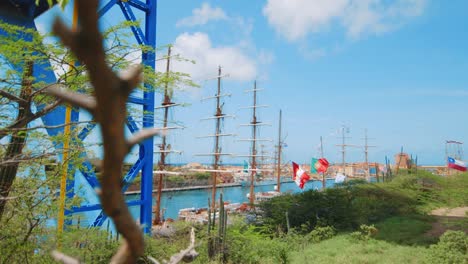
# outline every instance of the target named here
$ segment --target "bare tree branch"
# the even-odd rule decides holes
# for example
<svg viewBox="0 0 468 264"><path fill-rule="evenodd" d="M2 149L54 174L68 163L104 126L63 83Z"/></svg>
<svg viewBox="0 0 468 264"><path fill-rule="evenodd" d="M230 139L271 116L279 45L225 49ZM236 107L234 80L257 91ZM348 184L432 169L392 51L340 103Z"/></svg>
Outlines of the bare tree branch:
<svg viewBox="0 0 468 264"><path fill-rule="evenodd" d="M33 114L29 112L29 114L15 121L15 122L8 126L4 128L0 129L0 140L6 136L11 133L11 130L20 128L24 127L29 123L34 120L47 114L52 111L58 106L62 103L61 100L58 100L53 103L46 106L41 110Z"/></svg>
<svg viewBox="0 0 468 264"><path fill-rule="evenodd" d="M31 127L23 128L9 128L7 129L11 132L20 131L27 131L41 129L50 129L61 128L63 127L76 125L86 123L91 123L94 121L79 121L77 122L72 122L64 124L57 125L51 126L43 125Z"/></svg>
<svg viewBox="0 0 468 264"><path fill-rule="evenodd" d="M82 263L78 260L74 258L64 254L58 251L54 250L51 254L54 259L59 262L61 262L65 264L79 264Z"/></svg>
<svg viewBox="0 0 468 264"><path fill-rule="evenodd" d="M110 262L110 264L117 264L126 263L125 261L131 258L131 252L129 249L128 242L124 239L123 243L122 244L119 248L117 252L112 258Z"/></svg>
<svg viewBox="0 0 468 264"><path fill-rule="evenodd" d="M160 264L156 259L150 256L146 257L154 264Z"/></svg>
<svg viewBox="0 0 468 264"><path fill-rule="evenodd" d="M96 121L100 124L103 141L104 152L102 176L100 180L102 188L100 198L104 212L113 220L117 230L124 238L124 242L112 259L111 263L134 263L144 253L144 244L143 235L139 226L135 223L125 202L121 187L123 161L128 152L128 145L125 138L126 106L128 95L133 87L128 86L136 84L139 80L140 71L135 71L126 79L119 78L106 63L102 36L98 28L98 0L89 0L85 1L76 1L79 12L79 19L81 28L73 32L57 19L54 24L53 31L86 67L89 75L90 81L94 89L95 103L92 108L82 100L68 100L73 106L86 106L90 109L94 109L92 113ZM63 93L56 93L61 98L66 98Z"/></svg>
<svg viewBox="0 0 468 264"><path fill-rule="evenodd" d="M78 41L76 40L77 36L77 33L75 33L68 29L68 27L60 20L56 20L53 25L53 31L55 35L59 36L59 37L64 45L68 47L76 54L75 52L76 48L75 46Z"/></svg>
<svg viewBox="0 0 468 264"><path fill-rule="evenodd" d="M161 129L157 128L151 128L149 129L143 129L134 134L131 138L127 140L128 151L130 151L133 146L137 144L146 139L165 133L166 132L161 132Z"/></svg>
<svg viewBox="0 0 468 264"><path fill-rule="evenodd" d="M122 86L121 88L123 93L127 96L131 93L131 91L137 87L142 80L142 68L139 64L138 66L129 67L126 71L122 72L120 78L124 81Z"/></svg>
<svg viewBox="0 0 468 264"><path fill-rule="evenodd" d="M40 89L35 90L31 95L33 97L38 94L43 92L43 91L47 89L53 85L58 85L58 83L52 83L40 88Z"/></svg>
<svg viewBox="0 0 468 264"><path fill-rule="evenodd" d="M26 104L29 103L25 100L19 97L18 97L11 93L7 92L3 90L0 90L0 96L2 96L9 99L9 100L14 101L20 104Z"/></svg>
<svg viewBox="0 0 468 264"><path fill-rule="evenodd" d="M6 159L0 160L0 166L4 166L9 165L18 164L24 161L27 161L33 159L37 159L54 156L56 154L49 153L45 153L40 155L34 156L23 157L19 156L15 156L9 159Z"/></svg>
<svg viewBox="0 0 468 264"><path fill-rule="evenodd" d="M58 85L52 85L45 90L46 93L54 96L64 101L65 102L78 107L85 109L91 113L95 110L96 106L96 102L94 98L90 96L79 93L74 92L70 92L63 89Z"/></svg>
<svg viewBox="0 0 468 264"><path fill-rule="evenodd" d="M6 201L18 199L18 198L22 198L25 196L18 197L20 196L11 196L5 197L1 195L0 196L0 200Z"/></svg>
<svg viewBox="0 0 468 264"><path fill-rule="evenodd" d="M190 258L188 259L193 260L199 254L194 250L195 246L195 232L193 226L191 230L190 244L187 249L182 250L178 253L172 256L168 264L176 264L178 263L185 258Z"/></svg>

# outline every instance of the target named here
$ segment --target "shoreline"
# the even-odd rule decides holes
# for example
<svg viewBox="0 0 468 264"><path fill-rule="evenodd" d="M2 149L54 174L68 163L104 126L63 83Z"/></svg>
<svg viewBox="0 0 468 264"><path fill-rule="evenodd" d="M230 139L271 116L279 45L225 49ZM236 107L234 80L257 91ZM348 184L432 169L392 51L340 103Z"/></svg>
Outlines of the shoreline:
<svg viewBox="0 0 468 264"><path fill-rule="evenodd" d="M162 193L166 192L179 191L195 190L206 189L211 189L213 185L200 185L196 186L190 186L182 187L166 188L162 189ZM219 188L241 187L245 185L239 182L235 183L227 183L219 184L218 183L217 188ZM141 193L140 189L135 191L127 191L123 194L126 195L132 195L139 194ZM261 183L255 186L271 185L275 185L277 183L276 182L260 184L262 183L260 182ZM294 182L291 180L287 180L289 181L283 181L280 183L285 183ZM152 193L157 193L157 190L153 189ZM335 178L326 178L326 180L330 180ZM310 180L313 181L322 181L320 180Z"/></svg>
<svg viewBox="0 0 468 264"><path fill-rule="evenodd" d="M182 187L166 188L162 189L162 192L166 192L188 190L208 189L212 188L212 185L200 185L198 186L190 186ZM224 184L219 184L218 183L217 188L230 187L235 187L242 186L242 184L240 183L226 183ZM127 191L123 194L128 195L139 194L142 192L139 190L135 191ZM158 193L156 192L158 191L153 189L152 193Z"/></svg>

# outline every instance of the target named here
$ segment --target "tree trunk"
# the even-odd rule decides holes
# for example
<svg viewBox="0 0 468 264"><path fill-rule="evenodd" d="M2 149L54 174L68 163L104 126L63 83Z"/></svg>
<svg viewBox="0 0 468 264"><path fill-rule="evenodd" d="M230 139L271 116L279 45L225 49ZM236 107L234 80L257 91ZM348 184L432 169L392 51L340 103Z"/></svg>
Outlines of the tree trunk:
<svg viewBox="0 0 468 264"><path fill-rule="evenodd" d="M11 135L10 141L4 156L1 158L0 167L0 198L4 198L8 197L12 185L16 177L17 171L18 171L19 161L10 162L9 160L14 160L21 154L26 142L26 132L19 130L15 130ZM33 63L29 61L26 63L23 75L22 85L20 94L20 98L25 100L28 103L23 103L19 102L18 113L16 120L20 120L31 113L31 104L30 97L32 90L32 80L31 82ZM2 217L7 200L5 199L0 199L0 220ZM26 124L19 128L26 128L27 124Z"/></svg>

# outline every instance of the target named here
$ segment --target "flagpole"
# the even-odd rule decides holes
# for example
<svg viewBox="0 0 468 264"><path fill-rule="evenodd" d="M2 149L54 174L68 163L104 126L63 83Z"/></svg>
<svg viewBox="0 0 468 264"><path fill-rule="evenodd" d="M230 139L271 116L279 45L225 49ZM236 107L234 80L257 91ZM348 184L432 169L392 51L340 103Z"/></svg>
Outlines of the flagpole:
<svg viewBox="0 0 468 264"><path fill-rule="evenodd" d="M323 143L322 136L320 136L320 146L321 158L324 158L323 149ZM325 174L326 173L322 172L322 188L325 189L326 187Z"/></svg>
<svg viewBox="0 0 468 264"><path fill-rule="evenodd" d="M254 181L256 174L256 154L257 156L256 149L256 126L257 122L256 115L256 91L257 93L256 81L254 81L253 96L253 117L251 122L252 126L252 139L253 137L252 146L252 158L251 165L252 169L250 183L250 200L250 205L253 206L254 204L255 199L254 186Z"/></svg>
<svg viewBox="0 0 468 264"><path fill-rule="evenodd" d="M280 108L279 117L279 123L278 140L278 144L277 169L277 191L278 193L281 192L281 181L280 177L281 173L281 151L282 147L281 136L281 129L282 115L282 111Z"/></svg>

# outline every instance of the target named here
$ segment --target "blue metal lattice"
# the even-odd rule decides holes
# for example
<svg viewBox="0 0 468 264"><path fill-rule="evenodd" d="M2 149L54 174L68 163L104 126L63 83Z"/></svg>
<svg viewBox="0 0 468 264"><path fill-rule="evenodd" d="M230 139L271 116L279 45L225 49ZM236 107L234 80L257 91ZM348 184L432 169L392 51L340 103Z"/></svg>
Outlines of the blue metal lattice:
<svg viewBox="0 0 468 264"><path fill-rule="evenodd" d="M152 191L153 151L153 139L147 139L139 145L138 159L123 178L122 191L126 191L139 172L142 171L141 194L140 199L127 202L128 206L140 206L140 214L139 219L145 233L149 233L151 229L152 209ZM144 29L140 26L132 26L131 29L137 42L155 49L156 45L157 0L146 0L145 2L137 0L108 0L99 11L100 18L106 14L113 6L118 5L123 15L127 21L136 21L136 17L132 9L136 9L144 13ZM41 0L38 5L35 4L36 0L9 0L0 2L0 19L5 22L37 30L33 19L48 9L47 0ZM143 128L154 127L154 112L155 96L151 85L145 84L146 89L143 93L143 98L132 95L127 102L141 105L143 109ZM86 212L100 210L98 217L93 222L92 226L101 226L107 217L103 212L100 204L90 204L72 208L67 214ZM48 61L34 67L34 74L37 79L48 83L55 83L56 79ZM60 107L42 118L45 125L52 126L63 124L65 120L65 107ZM99 188L99 183L90 162L86 161L80 171L92 189ZM144 52L142 56L142 63L155 69L155 52ZM90 123L78 133L79 140L83 141L97 125ZM127 125L132 133L137 132L139 129L135 122L135 118L129 115ZM67 181L67 198L74 197L74 179ZM63 128L48 129L49 135L55 135L63 133ZM72 122L79 121L79 111L72 111ZM83 157L87 154L83 153Z"/></svg>

